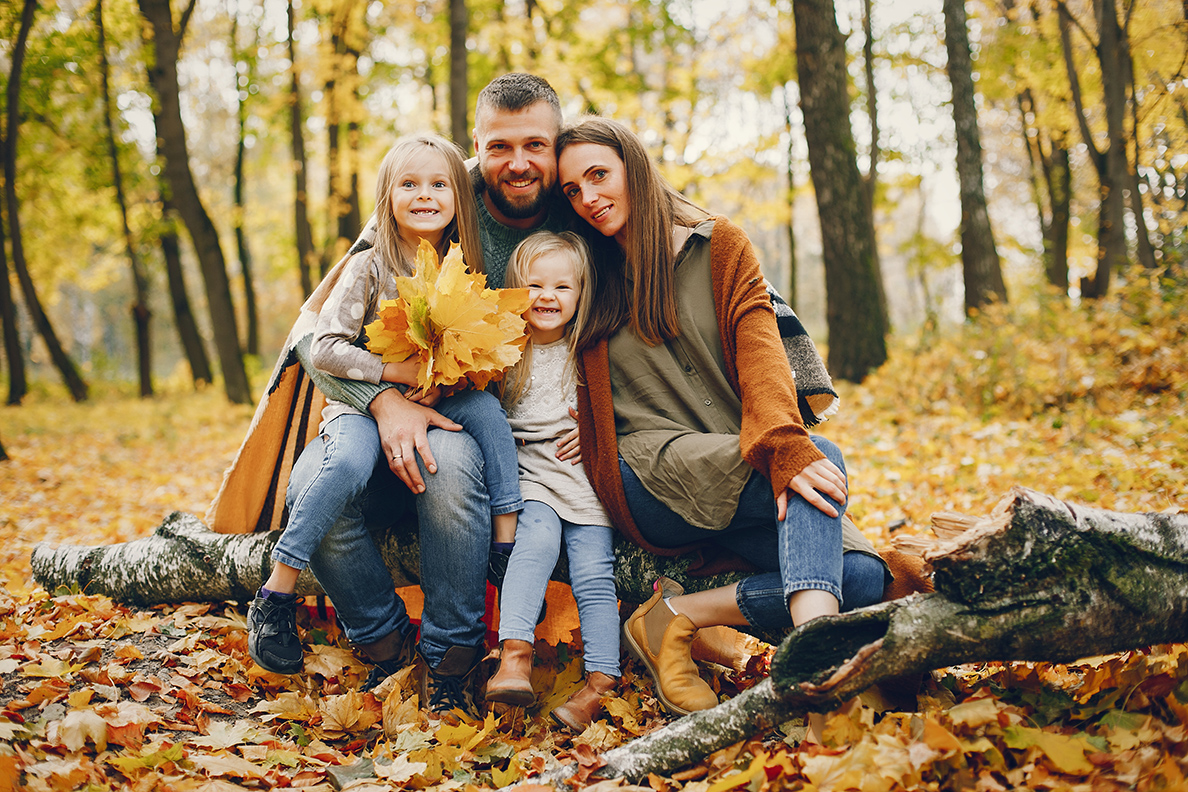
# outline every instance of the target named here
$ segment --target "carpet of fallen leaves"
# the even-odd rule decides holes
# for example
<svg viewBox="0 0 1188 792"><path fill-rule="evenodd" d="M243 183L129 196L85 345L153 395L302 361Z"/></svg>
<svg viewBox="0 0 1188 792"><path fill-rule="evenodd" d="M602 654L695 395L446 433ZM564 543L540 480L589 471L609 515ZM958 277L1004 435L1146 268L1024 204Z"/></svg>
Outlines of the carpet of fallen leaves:
<svg viewBox="0 0 1188 792"><path fill-rule="evenodd" d="M266 673L247 658L243 604L183 604L138 611L87 593L42 591L30 580L29 555L34 543L106 544L145 536L174 508L202 515L249 421L251 409L228 406L220 393L212 389L142 401L110 394L80 406L53 392L31 396L22 407L0 407L7 460L0 467L0 789L230 790L247 788L462 789L504 786L561 763L578 762L586 787L723 792L727 790L1184 789L1188 765L1188 646L1150 647L1069 664L993 663L940 669L924 682L914 711L882 711L875 699L828 717L817 741L797 721L720 752L667 778L596 780L597 754L668 722L641 667L627 661L622 685L604 717L579 736L556 729L546 715L579 684L580 646L538 644L538 706L469 722L429 722L419 708L410 667L370 694L356 692L366 670L331 623L311 609L300 612L307 643L306 675L286 678ZM1016 483L1080 503L1121 511L1188 510L1188 327L1181 286L1133 276L1117 296L1089 309L1051 299L990 311L962 329L899 341L890 362L861 386L842 386L843 410L821 430L845 449L851 482L851 514L877 545L899 536L927 534L930 514L944 510L983 515ZM725 696L753 683L755 677L715 667L704 672Z"/></svg>

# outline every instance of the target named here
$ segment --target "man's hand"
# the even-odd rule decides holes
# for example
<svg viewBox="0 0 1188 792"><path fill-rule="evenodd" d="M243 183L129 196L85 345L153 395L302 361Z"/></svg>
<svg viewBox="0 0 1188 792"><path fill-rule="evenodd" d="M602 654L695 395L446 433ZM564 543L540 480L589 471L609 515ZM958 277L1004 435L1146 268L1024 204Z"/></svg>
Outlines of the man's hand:
<svg viewBox="0 0 1188 792"><path fill-rule="evenodd" d="M826 515L835 518L839 515L837 509L821 495L827 495L835 501L844 504L848 496L845 476L837 466L827 459L817 459L793 478L788 487L777 496L777 519L782 522L786 517L789 492L798 494Z"/></svg>
<svg viewBox="0 0 1188 792"><path fill-rule="evenodd" d="M430 473L436 473L437 467L427 441L427 428L434 426L452 431L462 430L462 426L444 417L434 410L408 400L395 389L387 389L378 394L368 407L377 422L381 443L391 471L415 493L420 494L426 490L415 455L419 453Z"/></svg>
<svg viewBox="0 0 1188 792"><path fill-rule="evenodd" d="M555 457L560 460L565 460L572 459L571 465L575 465L581 462L581 453L579 437L579 429L575 427L574 429L567 433L560 439L556 443L558 450ZM576 421L578 417L578 413L572 406L569 410L570 416Z"/></svg>

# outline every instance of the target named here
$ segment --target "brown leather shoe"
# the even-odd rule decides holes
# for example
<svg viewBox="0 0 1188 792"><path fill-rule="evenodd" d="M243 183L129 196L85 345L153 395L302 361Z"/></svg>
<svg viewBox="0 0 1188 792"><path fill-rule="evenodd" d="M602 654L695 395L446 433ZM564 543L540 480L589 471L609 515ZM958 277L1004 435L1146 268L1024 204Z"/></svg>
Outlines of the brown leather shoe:
<svg viewBox="0 0 1188 792"><path fill-rule="evenodd" d="M486 688L485 697L487 702L498 702L515 706L526 707L534 702L535 697L531 684L531 675L533 660L533 647L530 642L519 640L505 640L501 644L499 669L489 679Z"/></svg>
<svg viewBox="0 0 1188 792"><path fill-rule="evenodd" d="M602 710L602 700L616 688L618 679L597 671L587 675L585 685L571 696L566 703L552 710L552 718L576 733L582 732Z"/></svg>
<svg viewBox="0 0 1188 792"><path fill-rule="evenodd" d="M715 693L700 676L691 655L691 647L698 628L687 617L673 612L663 600L666 591L664 585L657 585L655 594L634 613L623 625L623 634L629 650L644 664L656 684L657 697L669 711L681 715L715 706L718 702Z"/></svg>
<svg viewBox="0 0 1188 792"><path fill-rule="evenodd" d="M691 648L691 656L695 661L713 663L732 669L738 673L745 673L749 659L764 652L764 644L759 639L727 626L712 626L699 629L694 638ZM653 586L660 590L663 597L669 598L683 594L684 590L680 584L668 577L660 576Z"/></svg>

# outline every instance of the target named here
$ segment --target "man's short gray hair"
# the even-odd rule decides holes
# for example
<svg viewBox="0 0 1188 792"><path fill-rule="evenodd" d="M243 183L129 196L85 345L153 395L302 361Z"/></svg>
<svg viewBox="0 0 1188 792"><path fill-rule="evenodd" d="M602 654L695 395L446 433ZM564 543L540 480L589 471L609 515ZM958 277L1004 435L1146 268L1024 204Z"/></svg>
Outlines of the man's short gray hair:
<svg viewBox="0 0 1188 792"><path fill-rule="evenodd" d="M522 111L539 102L546 102L554 111L558 128L562 121L562 116L559 99L555 91L546 80L535 75L524 73L508 73L494 79L478 95L476 106L476 128L480 126L484 111L488 109L509 112Z"/></svg>

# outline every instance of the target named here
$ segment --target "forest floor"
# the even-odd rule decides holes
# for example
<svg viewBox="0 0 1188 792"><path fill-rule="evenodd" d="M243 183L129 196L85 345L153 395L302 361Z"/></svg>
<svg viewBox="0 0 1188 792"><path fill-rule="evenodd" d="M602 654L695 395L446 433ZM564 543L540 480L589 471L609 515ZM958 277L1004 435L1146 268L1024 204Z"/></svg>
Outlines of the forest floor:
<svg viewBox="0 0 1188 792"><path fill-rule="evenodd" d="M109 393L79 406L55 391L34 393L20 407L0 407L0 436L10 457L0 467L0 789L252 789L280 787L386 789L500 787L565 762L581 763L586 787L721 792L732 789L898 790L905 789L1183 789L1188 771L1188 645L1153 646L1072 663L987 663L938 670L925 680L913 709L883 711L873 696L847 714L830 715L819 740L807 739L799 721L724 750L667 778L596 780L596 754L669 722L643 669L631 660L605 717L581 735L569 735L545 717L578 684L580 648L538 645L537 707L455 724L429 722L419 710L408 673L396 676L375 695L355 691L367 670L328 622L305 610L306 675L286 677L265 673L246 656L245 606L181 604L138 610L83 592L45 592L32 581L28 558L35 544L106 544L144 537L173 509L203 515L248 425L251 408L229 406L217 389L139 399ZM840 385L841 411L818 430L846 451L852 517L877 546L928 534L930 515L943 510L983 516L1016 484L1072 502L1123 512L1188 512L1188 324L1180 291L1141 281L1091 311L1052 300L991 312L952 333L917 336L894 347L890 362L860 386ZM725 697L755 681L714 666L704 671ZM351 766L364 757L375 759L379 777L352 780Z"/></svg>

